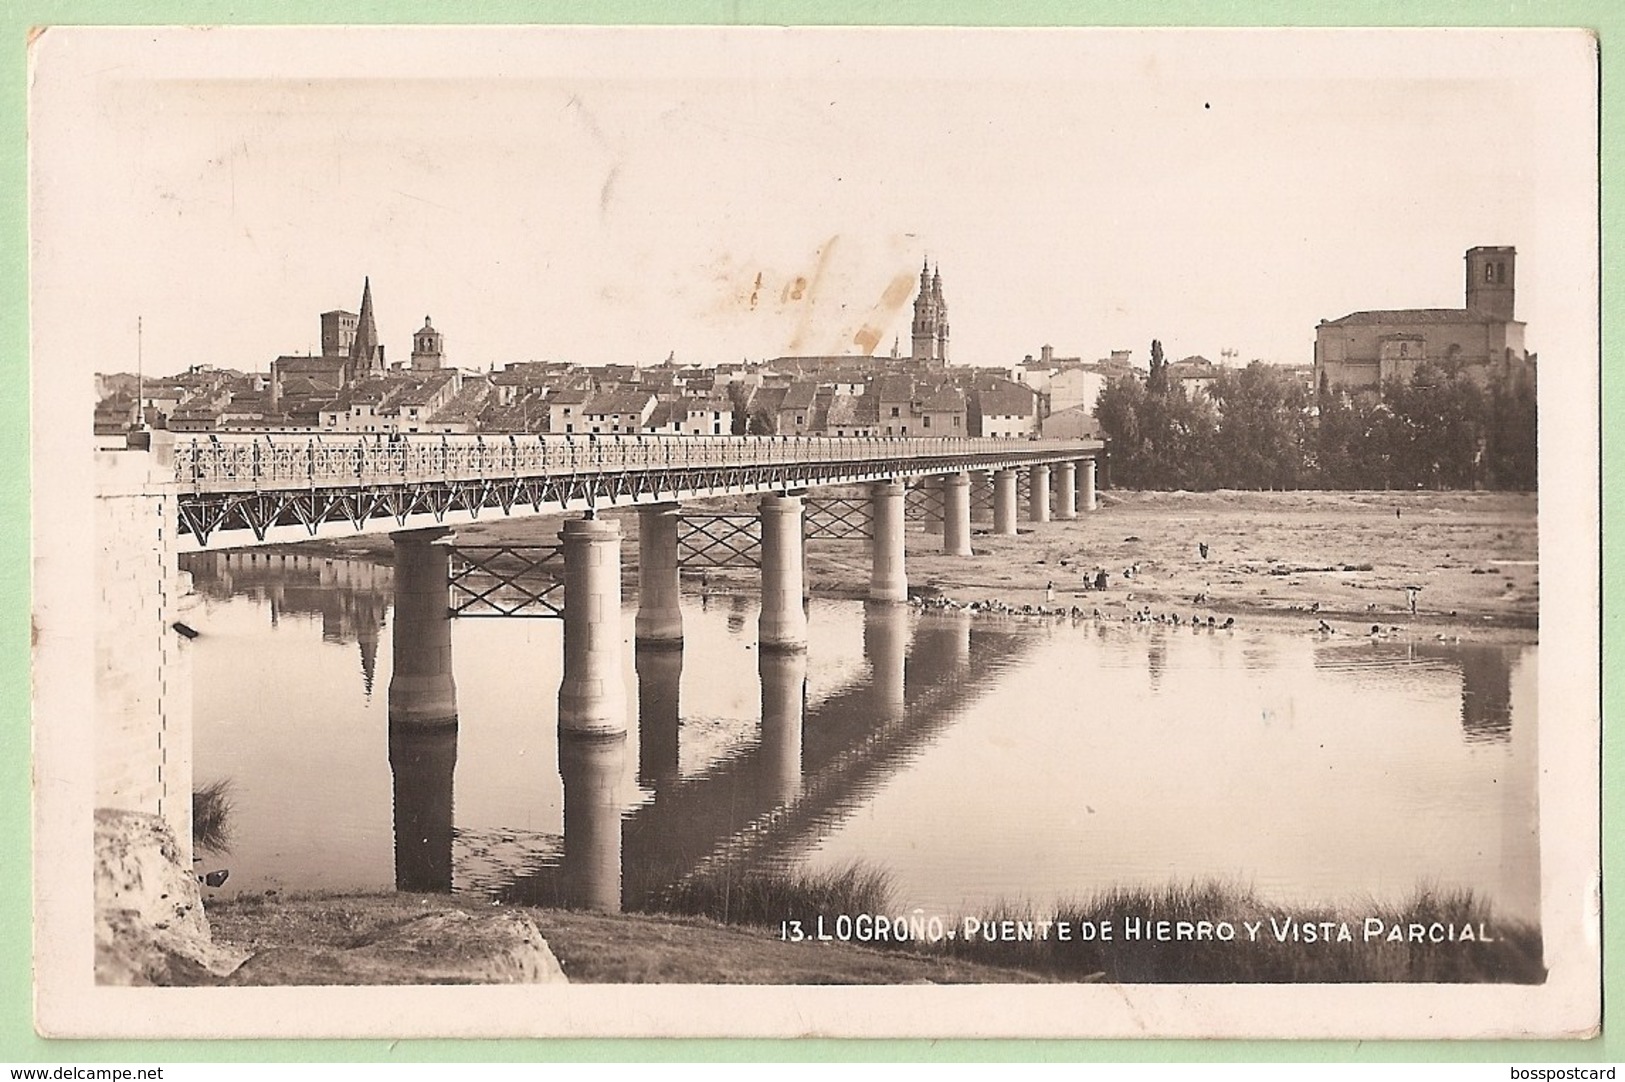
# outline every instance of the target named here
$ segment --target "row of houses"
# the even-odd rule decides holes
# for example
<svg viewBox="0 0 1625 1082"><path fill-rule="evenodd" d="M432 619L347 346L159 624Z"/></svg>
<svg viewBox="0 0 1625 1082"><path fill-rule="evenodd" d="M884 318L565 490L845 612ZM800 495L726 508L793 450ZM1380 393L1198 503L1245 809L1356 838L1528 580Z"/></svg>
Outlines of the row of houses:
<svg viewBox="0 0 1625 1082"><path fill-rule="evenodd" d="M412 369L400 366L338 386L306 385L286 371L277 382L261 374L203 368L138 384L134 376L101 376L96 425L100 433L122 433L138 422L179 432L302 431L337 433L511 433L703 435L762 434L877 436L1095 437L1100 434L1092 408L1106 382L1121 375L1145 376L1122 355L1093 363L1054 357L1046 346L1043 358L1007 367L922 366L909 359L799 358L713 366L607 366L588 368L560 362L523 362L482 374L452 368ZM1169 377L1191 396L1204 394L1224 369L1203 357L1190 357L1168 364Z"/></svg>
<svg viewBox="0 0 1625 1082"><path fill-rule="evenodd" d="M285 431L364 434L522 432L673 435L783 434L845 436L982 436L1025 439L1045 432L1046 397L1005 368L928 368L900 358L863 369L768 362L700 368L611 366L592 369L557 363L514 363L497 372L472 373L450 368L420 370L397 368L332 387L300 382L303 377L202 369L162 379L104 378L96 420L97 432L120 433L139 423L182 433Z"/></svg>

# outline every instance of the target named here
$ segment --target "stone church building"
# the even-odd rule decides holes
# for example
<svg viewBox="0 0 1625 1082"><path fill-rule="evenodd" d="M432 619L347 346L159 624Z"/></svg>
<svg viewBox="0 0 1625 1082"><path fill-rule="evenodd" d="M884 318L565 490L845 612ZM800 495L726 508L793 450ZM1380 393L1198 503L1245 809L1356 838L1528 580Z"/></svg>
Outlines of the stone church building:
<svg viewBox="0 0 1625 1082"><path fill-rule="evenodd" d="M1456 360L1479 385L1519 382L1533 377L1535 357L1524 348L1525 324L1515 318L1515 249L1511 247L1475 247L1466 252L1465 306L1460 309L1413 309L1358 311L1334 320L1323 321L1317 326L1314 359L1316 386L1346 390L1376 389L1390 379L1410 380L1420 362Z"/></svg>

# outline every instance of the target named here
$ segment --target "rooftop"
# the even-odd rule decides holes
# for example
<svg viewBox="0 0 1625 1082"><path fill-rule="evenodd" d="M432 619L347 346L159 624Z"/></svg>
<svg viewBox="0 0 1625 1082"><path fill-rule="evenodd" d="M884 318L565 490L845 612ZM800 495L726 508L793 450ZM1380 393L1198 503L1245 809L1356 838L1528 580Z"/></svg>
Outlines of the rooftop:
<svg viewBox="0 0 1625 1082"><path fill-rule="evenodd" d="M1377 310L1355 312L1333 320L1323 321L1322 326L1338 326L1400 324L1496 323L1511 322L1490 314L1473 309L1453 309L1423 308L1419 309Z"/></svg>

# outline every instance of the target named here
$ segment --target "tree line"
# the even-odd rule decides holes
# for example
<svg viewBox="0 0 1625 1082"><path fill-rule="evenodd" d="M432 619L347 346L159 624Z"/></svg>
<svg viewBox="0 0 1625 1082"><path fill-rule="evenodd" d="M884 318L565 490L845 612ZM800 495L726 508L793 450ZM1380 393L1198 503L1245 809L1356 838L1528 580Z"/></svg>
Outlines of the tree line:
<svg viewBox="0 0 1625 1082"><path fill-rule="evenodd" d="M1315 393L1275 366L1255 361L1244 369L1224 369L1206 393L1189 394L1169 375L1159 342L1152 342L1152 373L1143 381L1131 375L1110 380L1097 399L1096 416L1109 440L1112 484L1140 489L1449 489L1484 488L1532 490L1536 487L1536 402L1532 382L1481 387L1455 361L1421 362L1410 381L1391 380L1379 389L1345 393L1322 386Z"/></svg>

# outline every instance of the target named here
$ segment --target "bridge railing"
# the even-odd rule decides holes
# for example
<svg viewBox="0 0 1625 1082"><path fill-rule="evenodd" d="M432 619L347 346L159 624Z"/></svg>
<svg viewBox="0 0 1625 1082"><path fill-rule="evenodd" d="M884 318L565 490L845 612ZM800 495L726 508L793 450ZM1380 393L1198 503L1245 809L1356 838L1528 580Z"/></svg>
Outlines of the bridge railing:
<svg viewBox="0 0 1625 1082"><path fill-rule="evenodd" d="M198 492L348 487L504 478L736 466L758 466L840 462L862 463L906 459L1037 458L1074 452L1081 457L1093 454L1101 444L1091 440L1026 440L991 438L594 435L590 436L515 434L422 436L316 435L224 435L176 440L175 476L184 491Z"/></svg>

